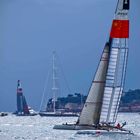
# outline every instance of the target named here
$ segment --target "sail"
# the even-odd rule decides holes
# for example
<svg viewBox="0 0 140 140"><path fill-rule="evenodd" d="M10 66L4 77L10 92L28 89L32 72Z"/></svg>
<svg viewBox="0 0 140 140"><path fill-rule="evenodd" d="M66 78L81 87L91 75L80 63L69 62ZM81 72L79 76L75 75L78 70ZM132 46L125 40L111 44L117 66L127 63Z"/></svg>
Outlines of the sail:
<svg viewBox="0 0 140 140"><path fill-rule="evenodd" d="M110 51L109 43L106 43L106 44L101 57L100 62L97 69L94 80L93 81L87 97L86 102L84 105L83 109L79 118L79 124L82 125L90 125L99 123L99 118L101 110L102 101L104 89L105 84L105 80L107 71L109 56L109 49Z"/></svg>
<svg viewBox="0 0 140 140"><path fill-rule="evenodd" d="M22 89L20 80L18 80L17 83L17 110L18 114L29 114L29 111L27 103L24 95L23 94L23 90Z"/></svg>
<svg viewBox="0 0 140 140"><path fill-rule="evenodd" d="M102 107L101 111L100 122L110 123L114 124L116 121L118 110L119 105L121 96L123 92L123 89L125 77L127 63L128 53L128 48L129 28L128 12L129 8L129 0L119 0L118 3L115 14L115 18L113 21L111 30L110 34L111 46L109 61L109 63L106 78L106 82L104 92Z"/></svg>
<svg viewBox="0 0 140 140"><path fill-rule="evenodd" d="M23 103L22 100L23 102L22 98L23 96L21 84L19 79L18 81L17 84L17 112L21 112L19 113L23 112Z"/></svg>
<svg viewBox="0 0 140 140"><path fill-rule="evenodd" d="M23 110L24 114L30 114L27 103L24 95L23 98Z"/></svg>

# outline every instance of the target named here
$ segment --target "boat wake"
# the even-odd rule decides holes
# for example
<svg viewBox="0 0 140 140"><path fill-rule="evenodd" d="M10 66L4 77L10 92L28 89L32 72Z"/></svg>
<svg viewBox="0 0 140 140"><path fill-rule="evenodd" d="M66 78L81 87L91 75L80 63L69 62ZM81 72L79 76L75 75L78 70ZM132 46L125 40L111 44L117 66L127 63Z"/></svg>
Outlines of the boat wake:
<svg viewBox="0 0 140 140"><path fill-rule="evenodd" d="M97 131L91 130L80 130L79 132L78 130L74 136L75 138L73 139L77 139L77 140L81 138L82 136L82 138L86 137L87 139L87 136L89 140L90 140L90 138L93 140L94 140L94 137L96 140L100 139L98 140L116 140L120 139L125 140L139 140L140 138L140 137L131 132L126 132L112 131L108 132L110 131L101 130L103 131L100 130L100 131L95 130Z"/></svg>

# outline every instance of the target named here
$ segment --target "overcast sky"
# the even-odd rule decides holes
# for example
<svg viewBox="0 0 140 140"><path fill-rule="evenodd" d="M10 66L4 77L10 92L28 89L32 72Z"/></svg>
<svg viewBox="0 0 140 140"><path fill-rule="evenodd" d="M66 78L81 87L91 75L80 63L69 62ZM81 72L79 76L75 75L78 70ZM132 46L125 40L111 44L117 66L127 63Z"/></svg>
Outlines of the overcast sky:
<svg viewBox="0 0 140 140"><path fill-rule="evenodd" d="M72 93L79 92L83 94L87 94L103 49L105 42L107 41L117 1L118 0L0 0L0 111L12 111L16 110L16 83L19 78L22 82L22 85L28 104L37 110L39 108L46 77L51 65L52 55L53 49L57 52L68 84L65 81L61 83L61 89L67 85L69 86L70 90L61 93L62 96ZM125 90L140 88L140 21L140 8L139 10L140 0L131 0L130 21L131 22L129 46L129 56L127 73L125 85Z"/></svg>

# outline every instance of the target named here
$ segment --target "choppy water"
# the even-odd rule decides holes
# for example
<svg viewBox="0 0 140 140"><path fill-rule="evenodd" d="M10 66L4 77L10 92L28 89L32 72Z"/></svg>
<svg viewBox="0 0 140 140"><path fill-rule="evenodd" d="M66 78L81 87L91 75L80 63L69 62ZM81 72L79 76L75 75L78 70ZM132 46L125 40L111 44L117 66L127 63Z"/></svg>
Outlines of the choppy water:
<svg viewBox="0 0 140 140"><path fill-rule="evenodd" d="M136 113L121 113L120 115L119 113L118 120L119 122L123 122L125 121L128 123L126 127L127 128L135 133L136 136L123 136L119 135L101 136L97 137L90 135L76 135L76 132L78 131L68 130L54 130L53 127L56 124L69 123L73 123L78 119L75 117L42 117L38 116L24 117L19 117L12 115L11 115L4 117L0 117L0 140L97 140L113 140L111 139L122 140L140 140L140 114Z"/></svg>

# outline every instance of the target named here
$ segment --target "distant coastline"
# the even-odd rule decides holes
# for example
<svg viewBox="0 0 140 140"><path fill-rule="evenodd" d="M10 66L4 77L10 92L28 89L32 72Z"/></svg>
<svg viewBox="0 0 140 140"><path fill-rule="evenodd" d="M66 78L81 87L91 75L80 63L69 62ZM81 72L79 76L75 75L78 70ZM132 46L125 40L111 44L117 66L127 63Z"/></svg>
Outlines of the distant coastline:
<svg viewBox="0 0 140 140"><path fill-rule="evenodd" d="M79 93L75 93L73 94L68 94L68 96L66 97L58 97L56 103L56 108L58 109L62 109L66 112L81 112L82 109L84 104L87 97L88 96L83 95ZM131 90L131 89L126 92L124 92L121 98L120 106L119 108L119 112L140 112L140 89ZM53 107L53 100L51 99L49 99L47 103L46 111L52 111Z"/></svg>

